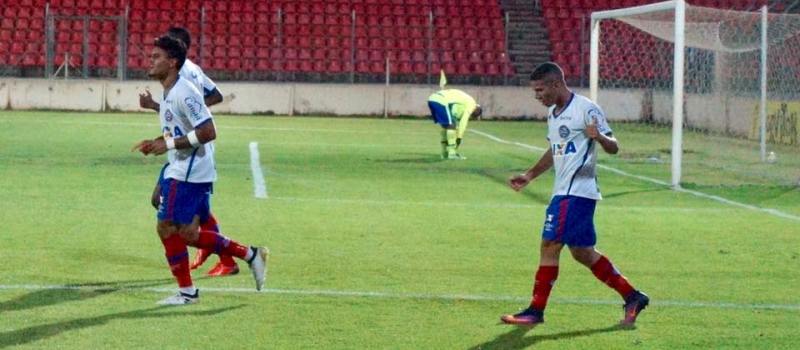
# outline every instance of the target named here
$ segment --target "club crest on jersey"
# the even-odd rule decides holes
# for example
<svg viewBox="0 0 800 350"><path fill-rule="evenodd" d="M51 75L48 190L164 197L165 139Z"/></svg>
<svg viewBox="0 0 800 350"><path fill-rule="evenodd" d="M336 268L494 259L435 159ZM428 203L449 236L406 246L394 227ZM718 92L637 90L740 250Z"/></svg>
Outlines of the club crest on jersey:
<svg viewBox="0 0 800 350"><path fill-rule="evenodd" d="M192 119L199 121L202 117L201 113L203 105L193 97L189 96L184 101L190 113Z"/></svg>
<svg viewBox="0 0 800 350"><path fill-rule="evenodd" d="M590 121L594 118L600 120L603 116L602 112L597 108L592 108L587 111L587 116Z"/></svg>
<svg viewBox="0 0 800 350"><path fill-rule="evenodd" d="M559 135L563 138L567 138L570 134L570 130L567 126L563 125L559 127Z"/></svg>
<svg viewBox="0 0 800 350"><path fill-rule="evenodd" d="M171 122L174 118L174 116L170 110L168 108L165 113L165 119L167 122Z"/></svg>

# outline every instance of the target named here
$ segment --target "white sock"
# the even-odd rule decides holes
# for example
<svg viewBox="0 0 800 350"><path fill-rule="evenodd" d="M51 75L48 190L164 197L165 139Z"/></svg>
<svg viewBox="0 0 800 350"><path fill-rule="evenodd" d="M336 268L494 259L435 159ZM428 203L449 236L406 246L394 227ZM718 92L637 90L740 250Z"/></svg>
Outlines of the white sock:
<svg viewBox="0 0 800 350"><path fill-rule="evenodd" d="M247 253L244 259L246 262L250 262L253 257L254 253L254 251L252 247L249 247L247 251Z"/></svg>
<svg viewBox="0 0 800 350"><path fill-rule="evenodd" d="M179 288L180 292L186 295L192 295L192 296L196 294L196 288L193 286L189 286L191 287L183 287Z"/></svg>

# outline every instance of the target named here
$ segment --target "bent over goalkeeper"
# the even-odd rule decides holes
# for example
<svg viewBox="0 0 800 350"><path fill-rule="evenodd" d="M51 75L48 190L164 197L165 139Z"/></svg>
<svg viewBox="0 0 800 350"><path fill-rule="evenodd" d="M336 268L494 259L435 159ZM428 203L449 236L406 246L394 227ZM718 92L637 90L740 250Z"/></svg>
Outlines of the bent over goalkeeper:
<svg viewBox="0 0 800 350"><path fill-rule="evenodd" d="M434 122L443 128L441 134L441 144L442 146L441 155L443 159L467 159L458 153L458 148L460 145L468 124L470 118L474 118L479 117L482 113L482 108L471 96L460 90L454 89L444 89L430 95L428 99L428 104Z"/></svg>

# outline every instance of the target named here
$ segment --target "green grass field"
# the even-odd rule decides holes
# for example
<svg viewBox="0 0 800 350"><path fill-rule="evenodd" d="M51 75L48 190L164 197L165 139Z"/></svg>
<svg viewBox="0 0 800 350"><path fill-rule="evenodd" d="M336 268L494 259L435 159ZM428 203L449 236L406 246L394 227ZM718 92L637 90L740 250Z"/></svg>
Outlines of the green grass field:
<svg viewBox="0 0 800 350"><path fill-rule="evenodd" d="M194 274L202 295L200 304L175 308L156 307L155 302L169 295L175 287L154 229L156 217L148 199L163 160L129 152L134 142L160 133L153 115L0 111L0 213L4 230L0 253L0 348L29 349L375 349L798 349L800 316L800 221L670 190L664 186L604 170L598 171L605 198L597 208L598 247L653 301L632 331L614 327L622 315L620 298L565 254L544 325L531 329L499 325L499 316L526 306L537 261L541 227L552 186L552 174L540 178L519 194L504 185L506 178L529 167L541 154L470 132L462 147L467 161L439 161L437 128L429 121L333 118L218 116L217 156L219 179L212 204L225 233L242 242L268 245L272 251L266 293L256 293L245 264L241 275L223 278L202 278L212 261ZM602 165L668 182L670 165L639 161L654 150L653 139L669 140L668 132L631 124L614 126L623 148L619 156L601 156ZM734 186L691 185L687 187L754 206L774 209L795 218L800 216L800 188L743 179ZM477 121L470 128L509 141L545 148L543 123ZM257 141L270 198L254 199L248 143ZM705 176L728 178L721 168Z"/></svg>

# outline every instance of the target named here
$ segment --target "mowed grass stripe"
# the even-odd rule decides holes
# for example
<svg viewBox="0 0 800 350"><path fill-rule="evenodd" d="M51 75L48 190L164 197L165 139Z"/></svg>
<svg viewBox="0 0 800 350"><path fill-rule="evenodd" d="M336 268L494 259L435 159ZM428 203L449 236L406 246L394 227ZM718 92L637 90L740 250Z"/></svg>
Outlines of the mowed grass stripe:
<svg viewBox="0 0 800 350"><path fill-rule="evenodd" d="M201 287L202 293L243 294L283 294L288 295L357 298L412 299L449 301L524 302L530 301L528 297L522 297L499 295L477 295L453 293L441 294L417 293L402 293L369 291L290 289L266 288L261 291L257 291L253 288ZM771 310L800 311L800 304L748 304L725 302L680 301L672 300L660 301L651 301L651 306L664 307L693 308ZM130 287L56 285L21 284L23 285L0 285L0 290L68 290L91 291L120 291L124 292L143 291L158 293L165 293L174 292L174 287L146 287L140 288ZM583 298L565 298L553 297L549 302L559 304L594 305L620 305L620 300L607 300Z"/></svg>

